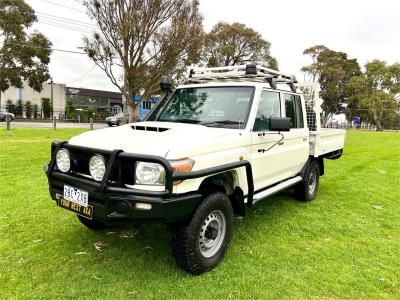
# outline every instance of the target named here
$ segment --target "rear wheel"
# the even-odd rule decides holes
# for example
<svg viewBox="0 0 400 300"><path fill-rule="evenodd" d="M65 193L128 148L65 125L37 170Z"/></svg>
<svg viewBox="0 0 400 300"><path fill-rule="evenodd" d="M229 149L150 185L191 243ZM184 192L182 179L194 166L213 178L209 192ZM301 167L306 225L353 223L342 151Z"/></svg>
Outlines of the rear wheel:
<svg viewBox="0 0 400 300"><path fill-rule="evenodd" d="M315 199L318 191L319 180L320 172L318 162L314 159L310 164L306 172L303 180L295 189L296 196L301 200L304 201L310 201Z"/></svg>
<svg viewBox="0 0 400 300"><path fill-rule="evenodd" d="M107 226L103 223L93 220L88 219L79 215L77 215L78 220L84 225L88 228L92 230L97 231L103 230L107 228Z"/></svg>
<svg viewBox="0 0 400 300"><path fill-rule="evenodd" d="M198 207L189 223L183 224L178 224L172 227L172 249L173 255L178 265L187 272L197 275L210 270L217 266L223 258L228 247L232 236L232 229L233 211L229 200L227 196L219 191L206 197Z"/></svg>

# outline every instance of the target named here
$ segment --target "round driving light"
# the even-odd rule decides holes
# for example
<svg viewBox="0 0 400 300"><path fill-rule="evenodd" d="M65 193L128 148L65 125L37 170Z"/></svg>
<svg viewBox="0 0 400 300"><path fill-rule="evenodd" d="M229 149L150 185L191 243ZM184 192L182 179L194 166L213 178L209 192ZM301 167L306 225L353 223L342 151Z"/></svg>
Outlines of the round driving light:
<svg viewBox="0 0 400 300"><path fill-rule="evenodd" d="M70 156L68 150L65 149L61 149L57 151L56 156L56 162L57 166L60 171L65 173L69 171L70 169Z"/></svg>
<svg viewBox="0 0 400 300"><path fill-rule="evenodd" d="M106 167L104 158L100 155L95 155L93 156L92 156L89 162L89 168L90 174L94 180L99 181L101 181L103 178L105 173Z"/></svg>

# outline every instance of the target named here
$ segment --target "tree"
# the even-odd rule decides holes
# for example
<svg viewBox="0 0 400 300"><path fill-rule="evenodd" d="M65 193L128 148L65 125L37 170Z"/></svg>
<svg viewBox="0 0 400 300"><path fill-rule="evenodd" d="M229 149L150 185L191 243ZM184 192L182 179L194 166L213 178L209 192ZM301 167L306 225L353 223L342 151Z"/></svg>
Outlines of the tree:
<svg viewBox="0 0 400 300"><path fill-rule="evenodd" d="M365 64L365 71L362 75L352 78L349 83L347 90L349 97L349 102L347 115L351 118L358 114L363 120L376 125L377 130L380 131L386 126L392 125L399 114L399 107L395 97L400 91L400 63L396 63L388 66L386 62L378 60L374 60Z"/></svg>
<svg viewBox="0 0 400 300"><path fill-rule="evenodd" d="M334 51L322 45L318 45L304 50L303 55L310 55L313 63L302 68L302 71L308 75L308 83L319 83L321 87L321 91L320 95L323 100L322 106L323 114L321 119L324 126L333 115L345 112L345 106L347 97L346 92L346 87L351 78L361 74L360 67L356 59L348 59L347 53Z"/></svg>
<svg viewBox="0 0 400 300"><path fill-rule="evenodd" d="M41 98L41 102L43 117L46 118L50 118L52 112L51 109L51 99L49 98Z"/></svg>
<svg viewBox="0 0 400 300"><path fill-rule="evenodd" d="M205 63L208 67L230 66L252 62L263 61L267 62L268 66L273 69L278 70L278 64L276 59L270 55L270 43L262 38L261 34L246 26L244 24L238 23L229 24L224 22L218 22L213 28L205 37L205 44L202 56Z"/></svg>
<svg viewBox="0 0 400 300"><path fill-rule="evenodd" d="M2 46L0 49L0 108L1 106L1 94L11 86L22 88L23 81L27 81L29 86L38 92L42 90L42 83L50 78L48 69L48 65L50 61L51 47L51 42L43 35L37 31L28 34L27 31L37 19L32 8L22 0L0 0L0 38L2 41Z"/></svg>
<svg viewBox="0 0 400 300"><path fill-rule="evenodd" d="M8 99L6 102L6 110L9 112L14 114L14 115L16 114L15 109L15 104L13 104L12 100Z"/></svg>
<svg viewBox="0 0 400 300"><path fill-rule="evenodd" d="M102 69L112 82L121 92L124 96L130 109L130 119L136 119L136 113L141 101L135 104L135 95L141 95L142 100L159 90L159 79L164 75L179 78L190 64L199 60L203 36L202 17L199 11L199 1L183 0L85 0L84 3L88 10L89 16L96 21L100 32L95 32L92 36L84 38L85 51L92 60Z"/></svg>
<svg viewBox="0 0 400 300"><path fill-rule="evenodd" d="M15 107L15 113L16 117L22 118L23 116L23 102L20 98L17 102L17 103Z"/></svg>
<svg viewBox="0 0 400 300"><path fill-rule="evenodd" d="M33 107L33 118L36 119L38 118L39 112L39 108L38 104L34 104Z"/></svg>
<svg viewBox="0 0 400 300"><path fill-rule="evenodd" d="M30 118L32 117L33 107L31 101L27 101L25 104L25 110L26 118Z"/></svg>
<svg viewBox="0 0 400 300"><path fill-rule="evenodd" d="M72 101L70 100L69 99L66 103L65 110L65 114L67 119L75 119L76 117L76 110L74 105Z"/></svg>

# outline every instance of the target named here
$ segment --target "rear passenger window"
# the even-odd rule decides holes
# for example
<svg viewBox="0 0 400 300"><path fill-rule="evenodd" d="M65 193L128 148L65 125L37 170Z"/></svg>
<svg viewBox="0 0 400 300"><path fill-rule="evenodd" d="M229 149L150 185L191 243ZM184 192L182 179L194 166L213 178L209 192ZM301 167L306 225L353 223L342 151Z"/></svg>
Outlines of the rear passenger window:
<svg viewBox="0 0 400 300"><path fill-rule="evenodd" d="M258 108L254 126L253 131L268 131L268 122L271 117L281 117L280 95L279 93L270 91L262 91Z"/></svg>
<svg viewBox="0 0 400 300"><path fill-rule="evenodd" d="M286 117L291 119L290 123L290 127L293 128L304 128L303 113L301 103L301 99L299 95L288 94L284 94L285 102Z"/></svg>

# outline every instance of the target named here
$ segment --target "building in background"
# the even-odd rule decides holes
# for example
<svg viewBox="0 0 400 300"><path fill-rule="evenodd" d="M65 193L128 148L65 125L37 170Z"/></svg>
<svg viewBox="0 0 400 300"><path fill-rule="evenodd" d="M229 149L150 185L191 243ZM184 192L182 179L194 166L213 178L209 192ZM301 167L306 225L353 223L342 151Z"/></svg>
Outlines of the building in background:
<svg viewBox="0 0 400 300"><path fill-rule="evenodd" d="M41 92L37 92L30 88L27 83L24 83L22 88L11 87L1 94L1 105L0 110L5 110L7 100L11 100L15 105L18 100L22 100L23 104L26 104L27 101L30 101L32 105L38 105L39 109L41 106L41 98L47 98L51 99L51 92L52 88L50 83L43 83ZM61 113L65 111L66 97L66 84L53 83L53 105L55 114Z"/></svg>
<svg viewBox="0 0 400 300"><path fill-rule="evenodd" d="M22 100L24 106L28 100L33 105L37 104L40 111L42 103L42 98L48 98L50 99L53 91L53 115L60 119L75 119L79 116L81 117L86 113L94 113L97 119L103 119L107 116L116 114L122 112L124 107L122 94L118 92L105 91L75 87L67 87L66 84L54 83L43 83L43 88L41 92L36 92L25 83L23 88L18 88L12 87L1 94L2 104L1 110L6 110L6 104L7 100L11 100L13 104L17 104L18 100ZM155 96L142 102L138 111L138 115L139 119L143 119L159 98ZM70 116L65 112L68 105L75 113ZM136 96L135 99L136 102L140 100L140 96Z"/></svg>
<svg viewBox="0 0 400 300"><path fill-rule="evenodd" d="M76 109L81 111L88 110L94 111L104 116L109 115L115 114L122 111L123 107L122 98L122 94L117 92L104 91L98 90L89 89L72 87L66 87L66 101Z"/></svg>

